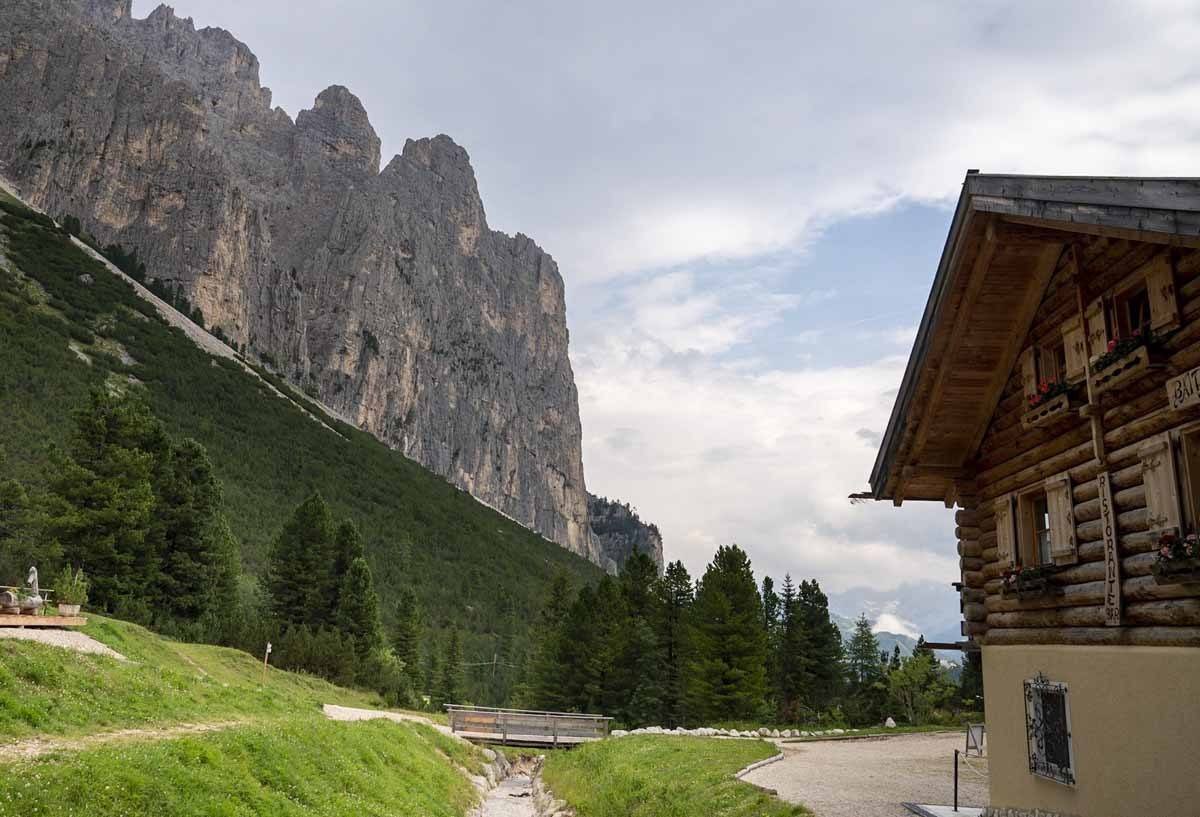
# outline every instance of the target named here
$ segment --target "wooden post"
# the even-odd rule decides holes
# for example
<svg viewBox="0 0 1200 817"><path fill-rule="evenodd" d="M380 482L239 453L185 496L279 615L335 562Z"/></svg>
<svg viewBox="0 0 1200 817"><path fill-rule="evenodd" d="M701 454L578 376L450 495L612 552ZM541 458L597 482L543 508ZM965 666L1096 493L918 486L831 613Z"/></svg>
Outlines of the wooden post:
<svg viewBox="0 0 1200 817"><path fill-rule="evenodd" d="M269 655L272 653L272 644L268 641L264 652L263 673L263 685L265 686L267 682L268 664Z"/></svg>

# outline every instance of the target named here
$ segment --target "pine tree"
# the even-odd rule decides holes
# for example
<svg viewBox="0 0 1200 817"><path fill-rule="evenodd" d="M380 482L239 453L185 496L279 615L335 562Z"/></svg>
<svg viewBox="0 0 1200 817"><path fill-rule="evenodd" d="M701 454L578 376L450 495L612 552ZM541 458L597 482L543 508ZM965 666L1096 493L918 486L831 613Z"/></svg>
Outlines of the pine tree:
<svg viewBox="0 0 1200 817"><path fill-rule="evenodd" d="M799 606L797 593L789 573L784 580L780 601L781 619L778 636L776 692L779 717L786 722L798 723L805 719L803 709L810 685L810 675L807 663L807 633L805 627L805 617Z"/></svg>
<svg viewBox="0 0 1200 817"><path fill-rule="evenodd" d="M526 669L526 679L515 694L517 703L532 708L560 711L567 709L567 703L563 688L563 672L564 628L574 595L569 578L561 571L555 574L532 634L533 648Z"/></svg>
<svg viewBox="0 0 1200 817"><path fill-rule="evenodd" d="M708 720L750 719L758 716L764 704L766 689L766 634L763 627L762 603L748 557L738 546L720 546L699 584L692 609L692 656L688 666L687 695L689 710L697 718Z"/></svg>
<svg viewBox="0 0 1200 817"><path fill-rule="evenodd" d="M632 726L661 722L660 710L661 706L658 648L654 625L657 615L657 567L646 554L637 552L627 560L620 575L619 586L622 604L619 609L621 618L612 629L614 661L614 672L604 698L613 701L617 708L613 710L624 722Z"/></svg>
<svg viewBox="0 0 1200 817"><path fill-rule="evenodd" d="M154 471L154 450L164 436L160 426L142 402L118 397L99 387L91 392L88 403L73 413L75 426L66 451L56 450L51 455L52 466L48 474L48 536L62 543L64 556L71 565L83 569L91 579L90 604L105 611L119 611L146 622L150 616L149 600L158 575L158 556L148 534L155 506L152 478Z"/></svg>
<svg viewBox="0 0 1200 817"><path fill-rule="evenodd" d="M334 527L328 506L319 493L314 493L298 506L292 516L285 524L272 546L266 580L273 614L280 621L289 624L307 624L318 628L335 609L336 595L331 588L331 570L333 561Z"/></svg>
<svg viewBox="0 0 1200 817"><path fill-rule="evenodd" d="M0 584L15 585L23 581L30 566L41 565L41 570L47 572L61 561L61 549L57 542L51 541L42 532L44 521L40 513L38 504L21 482L12 478L0 478ZM0 465L4 453L0 450Z"/></svg>
<svg viewBox="0 0 1200 817"><path fill-rule="evenodd" d="M672 728L685 723L684 686L688 621L694 596L692 579L680 560L668 564L656 590L658 597L656 624L656 639L659 651L659 667L658 676L661 680L660 703L663 725Z"/></svg>
<svg viewBox="0 0 1200 817"><path fill-rule="evenodd" d="M365 559L359 556L351 562L342 582L339 594L339 605L335 617L336 627L352 641L356 655L361 663L371 652L383 646L382 630L379 618L378 599L373 583L372 573Z"/></svg>
<svg viewBox="0 0 1200 817"><path fill-rule="evenodd" d="M395 627L393 631L392 644L395 655L404 665L404 673L411 688L415 690L420 688L419 648L421 628L421 616L415 595L410 587L405 586L398 591L395 606Z"/></svg>
<svg viewBox="0 0 1200 817"><path fill-rule="evenodd" d="M196 440L188 439L165 448L165 457L156 462L154 484L156 502L148 537L160 556L154 607L156 611L170 618L195 621L208 612L228 603L235 589L237 567L237 544L222 513L223 502L221 486L205 450Z"/></svg>
<svg viewBox="0 0 1200 817"><path fill-rule="evenodd" d="M814 578L813 580L802 581L797 594L796 605L804 633L804 665L808 683L806 699L808 707L816 711L825 711L840 692L842 676L843 647L840 632L830 618L827 598Z"/></svg>
<svg viewBox="0 0 1200 817"><path fill-rule="evenodd" d="M441 711L444 700L441 696L439 688L440 674L440 665L436 642L427 643L425 670L423 687L429 699L429 704L432 711Z"/></svg>
<svg viewBox="0 0 1200 817"><path fill-rule="evenodd" d="M446 640L445 649L441 663L438 686L440 703L462 703L463 665L463 656L460 635L458 628L454 626Z"/></svg>
<svg viewBox="0 0 1200 817"><path fill-rule="evenodd" d="M878 641L871 629L871 625L864 612L856 621L854 632L846 650L846 661L847 673L854 689L860 689L877 680L880 672L879 649Z"/></svg>
<svg viewBox="0 0 1200 817"><path fill-rule="evenodd" d="M333 594L332 603L337 604L337 596L344 578L355 559L365 558L365 551L361 535L356 525L351 520L345 520L337 525L334 535L334 559L332 568L329 578L328 592Z"/></svg>

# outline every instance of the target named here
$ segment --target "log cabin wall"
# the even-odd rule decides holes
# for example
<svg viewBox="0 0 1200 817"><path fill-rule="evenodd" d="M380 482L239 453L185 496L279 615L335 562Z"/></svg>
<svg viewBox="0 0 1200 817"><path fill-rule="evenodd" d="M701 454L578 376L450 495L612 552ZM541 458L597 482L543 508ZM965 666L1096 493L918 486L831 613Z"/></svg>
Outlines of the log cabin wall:
<svg viewBox="0 0 1200 817"><path fill-rule="evenodd" d="M1158 584L1152 574L1159 536L1148 517L1141 448L1161 433L1200 420L1200 407L1171 410L1165 386L1168 378L1200 365L1200 251L1115 239L1081 235L1062 253L1023 347L1051 346L1062 338L1063 326L1084 318L1085 304L1162 255L1173 266L1180 327L1163 344L1167 363L1087 403L1091 388L1080 388L1082 405L1035 429L1026 426L1028 376L1020 362L1010 375L972 467L974 493L961 500L957 517L965 635L985 644L1042 644L1046 643L1200 645L1200 584ZM1037 598L1006 598L1002 594L1006 542L997 533L997 500L1041 484L1057 474L1069 479L1070 492L1064 495L1073 515L1074 534L1073 563L1062 565L1048 579L1057 592ZM1120 573L1121 626L1106 626L1106 569L1100 491L1096 475L1107 471L1116 522Z"/></svg>

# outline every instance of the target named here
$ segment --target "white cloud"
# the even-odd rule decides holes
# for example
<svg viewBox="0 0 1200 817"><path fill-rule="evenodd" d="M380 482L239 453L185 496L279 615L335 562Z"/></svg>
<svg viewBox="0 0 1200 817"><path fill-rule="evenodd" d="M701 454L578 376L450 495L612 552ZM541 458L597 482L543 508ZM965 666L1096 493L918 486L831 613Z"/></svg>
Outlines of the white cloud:
<svg viewBox="0 0 1200 817"><path fill-rule="evenodd" d="M872 632L888 632L906 635L915 639L921 634L917 626L913 623L893 613L881 613L872 626Z"/></svg>

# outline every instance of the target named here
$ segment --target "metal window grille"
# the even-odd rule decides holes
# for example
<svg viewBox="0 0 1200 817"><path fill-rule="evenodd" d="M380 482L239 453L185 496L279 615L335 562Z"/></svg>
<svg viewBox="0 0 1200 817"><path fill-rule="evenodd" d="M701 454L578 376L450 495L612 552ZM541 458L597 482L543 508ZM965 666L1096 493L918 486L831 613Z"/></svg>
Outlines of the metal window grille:
<svg viewBox="0 0 1200 817"><path fill-rule="evenodd" d="M1029 769L1032 774L1072 786L1076 783L1071 736L1069 704L1066 684L1049 681L1044 674L1039 673L1036 677L1024 681Z"/></svg>

